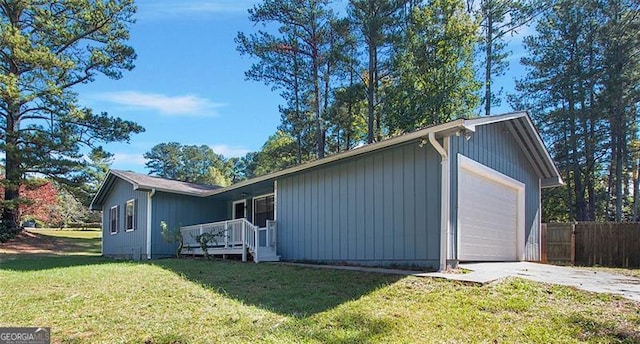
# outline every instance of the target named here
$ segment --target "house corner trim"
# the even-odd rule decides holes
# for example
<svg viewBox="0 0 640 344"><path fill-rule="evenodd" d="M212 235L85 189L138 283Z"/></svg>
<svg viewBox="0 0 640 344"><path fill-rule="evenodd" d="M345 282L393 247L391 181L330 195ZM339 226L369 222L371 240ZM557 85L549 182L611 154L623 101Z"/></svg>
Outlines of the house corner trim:
<svg viewBox="0 0 640 344"><path fill-rule="evenodd" d="M441 225L440 242L440 255L439 270L443 271L447 269L448 248L449 244L448 242L450 227L450 163L449 156L450 136L443 137L443 146L435 139L435 132L430 132L428 136L429 141L434 148L441 156L441 207L440 221Z"/></svg>
<svg viewBox="0 0 640 344"><path fill-rule="evenodd" d="M155 193L155 189L151 189L147 194L147 203L146 224L147 228L146 239L146 251L147 259L151 259L152 257L151 245L152 241L152 199Z"/></svg>

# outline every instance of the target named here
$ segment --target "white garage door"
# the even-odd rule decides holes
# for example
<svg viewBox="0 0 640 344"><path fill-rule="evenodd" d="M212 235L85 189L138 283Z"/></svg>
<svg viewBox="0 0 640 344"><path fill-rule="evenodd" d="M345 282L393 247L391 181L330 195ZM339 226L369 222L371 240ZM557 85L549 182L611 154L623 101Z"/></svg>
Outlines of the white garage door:
<svg viewBox="0 0 640 344"><path fill-rule="evenodd" d="M518 228L524 225L519 218L523 209L522 198L519 192L523 192L524 188L522 184L496 171L462 156L458 177L458 258L462 261L513 261L518 260L520 253L518 249L520 232L525 228Z"/></svg>

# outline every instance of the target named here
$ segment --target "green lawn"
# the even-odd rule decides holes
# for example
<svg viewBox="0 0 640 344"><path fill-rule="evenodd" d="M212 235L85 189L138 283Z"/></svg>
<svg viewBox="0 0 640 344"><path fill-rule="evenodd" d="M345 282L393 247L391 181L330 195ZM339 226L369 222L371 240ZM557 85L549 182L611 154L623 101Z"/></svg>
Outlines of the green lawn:
<svg viewBox="0 0 640 344"><path fill-rule="evenodd" d="M76 255L93 256L101 254L101 230L68 230L46 229L30 229L30 230L20 233L16 239L4 244L0 244L0 254L5 256L15 254L35 253L39 255Z"/></svg>
<svg viewBox="0 0 640 344"><path fill-rule="evenodd" d="M70 239L92 239L91 242L98 238L98 243L100 243L101 235L101 230L97 229L78 230L66 229L61 230L57 229L46 228L44 229L29 229L30 232L44 235L54 237Z"/></svg>
<svg viewBox="0 0 640 344"><path fill-rule="evenodd" d="M467 285L456 282L338 270L306 268L275 264L261 264L183 259L171 259L140 263L105 259L97 256L64 256L4 255L0 260L0 326L51 326L55 343L151 343L280 342L343 343L391 342L404 343L443 342L506 342L548 342L640 343L640 305L614 296L590 294L565 287L544 285L517 279L485 286Z"/></svg>

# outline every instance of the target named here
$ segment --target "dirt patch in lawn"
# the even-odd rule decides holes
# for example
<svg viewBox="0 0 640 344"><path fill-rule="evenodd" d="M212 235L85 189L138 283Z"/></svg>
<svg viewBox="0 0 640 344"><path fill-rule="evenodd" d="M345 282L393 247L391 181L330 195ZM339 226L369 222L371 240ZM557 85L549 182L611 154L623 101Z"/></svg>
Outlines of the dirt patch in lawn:
<svg viewBox="0 0 640 344"><path fill-rule="evenodd" d="M49 255L84 254L97 253L91 252L96 243L100 241L97 239L73 238L49 235L25 230L21 232L13 239L5 243L0 243L0 254L44 254Z"/></svg>

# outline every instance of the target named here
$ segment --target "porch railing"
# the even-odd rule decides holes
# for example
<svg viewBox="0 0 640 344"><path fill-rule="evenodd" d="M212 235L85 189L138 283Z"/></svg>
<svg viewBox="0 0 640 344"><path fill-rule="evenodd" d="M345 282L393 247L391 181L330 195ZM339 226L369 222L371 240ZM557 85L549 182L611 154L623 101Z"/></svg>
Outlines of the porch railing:
<svg viewBox="0 0 640 344"><path fill-rule="evenodd" d="M183 247L188 248L199 248L200 246L198 239L202 234L209 233L213 234L213 241L208 243L207 247L215 248L224 253L224 249L242 249L242 262L246 261L247 249L253 253L254 261L258 263L261 249L267 248L275 254L275 250L277 246L277 229L276 222L271 220L267 220L266 227L260 228L254 225L244 218L242 219L229 220L211 223L193 225L181 227L181 232L183 240ZM260 240L264 237L264 241Z"/></svg>

